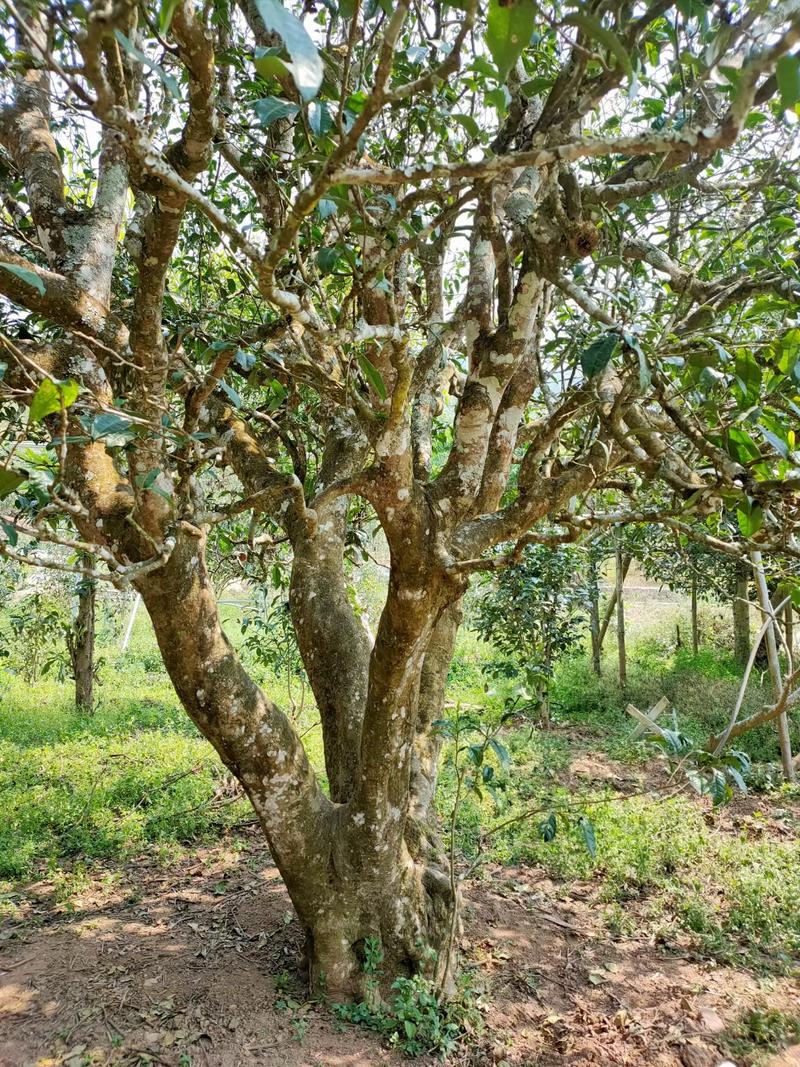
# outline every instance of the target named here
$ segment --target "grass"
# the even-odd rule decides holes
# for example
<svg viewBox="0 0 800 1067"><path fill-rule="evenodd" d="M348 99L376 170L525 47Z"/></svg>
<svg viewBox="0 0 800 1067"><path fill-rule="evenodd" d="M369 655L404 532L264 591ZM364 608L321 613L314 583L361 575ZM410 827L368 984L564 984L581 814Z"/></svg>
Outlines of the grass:
<svg viewBox="0 0 800 1067"><path fill-rule="evenodd" d="M743 1056L755 1053L761 1063L760 1054L777 1052L789 1044L800 1042L800 1014L790 1014L765 1004L745 1010L737 1019L727 1043L732 1055Z"/></svg>
<svg viewBox="0 0 800 1067"><path fill-rule="evenodd" d="M182 709L162 665L148 618L140 613L128 651L119 653L119 632L101 628L100 645L103 662L97 710L90 719L76 711L69 686L44 677L31 687L19 675L3 670L0 695L0 879L23 880L79 859L127 858L149 848L166 849L212 839L252 814L248 804L234 795L226 769ZM229 636L238 643L238 609L228 605L222 610ZM320 730L312 730L305 738L311 758L322 764ZM285 679L270 679L270 690L279 701L287 699ZM302 728L312 725L314 713L310 707Z"/></svg>
<svg viewBox="0 0 800 1067"><path fill-rule="evenodd" d="M468 858L477 858L488 825L535 807L540 813L507 826L486 843L486 858L507 863L534 865L556 880L590 884L611 935L624 936L643 923L663 942L688 944L700 955L763 973L791 971L800 956L800 845L727 827L693 796L620 798L570 776L569 763L581 748L634 764L653 758L643 745L631 745L627 700L645 708L665 693L678 709L680 728L700 741L722 724L738 689L738 670L724 651L705 647L697 657L674 647L672 624L631 633L628 685L623 693L614 679L613 657L608 654L601 679L594 676L584 654L565 661L557 671L551 699L557 728L549 732L519 725L502 731L512 761L509 773L491 756L498 780L506 779L499 813L489 795L466 797L457 816L458 846ZM6 668L0 675L0 878L13 882L44 875L68 889L93 861L175 849L219 836L252 815L246 803L235 796L220 760L184 714L163 671L148 620L140 613L128 652L119 653L120 621L106 619L101 632L102 667L98 711L90 720L76 713L68 687L46 678L31 687ZM465 630L453 661L448 696L449 710L468 709L486 721L500 722L504 693L487 687L482 668L493 650ZM775 731L766 726L741 742L756 762L776 760ZM451 746L443 757L439 803L443 815L451 811L456 779ZM239 644L241 610L235 603L222 609L231 639ZM312 763L322 771L321 738L318 727L304 736ZM264 677L272 696L287 705L286 678ZM545 842L540 825L549 811L559 812L555 839ZM764 694L756 679L748 694L744 712L759 705ZM597 854L590 855L582 815L592 820ZM309 700L300 726L313 727L316 712Z"/></svg>
<svg viewBox="0 0 800 1067"><path fill-rule="evenodd" d="M612 933L627 934L644 922L666 943L686 942L700 955L761 974L794 972L800 961L800 843L777 843L766 834L722 832L722 815L714 816L693 795L621 797L612 790L599 791L570 777L566 769L577 750L562 728L579 729L584 749L634 764L654 759L651 746L630 743L631 721L623 709L628 701L646 709L664 694L676 708L679 729L700 743L723 726L739 691L741 673L731 656L717 648L702 648L697 656L685 648L675 649L671 631L661 627L630 643L627 687L623 691L616 680L614 655L607 651L600 679L594 675L585 653L564 661L556 672L551 701L558 729L548 733L530 728L505 731L502 737L513 759L499 811L490 796L466 796L457 817L458 844L473 861L483 846L485 859L497 862L536 865L557 881L592 883ZM482 658L492 652L473 643L458 651L451 674L451 690L475 698L480 691ZM770 725L745 735L737 744L754 759L754 779L773 782L762 766L778 759L776 730ZM445 753L440 786L440 813L451 813L456 778L451 751ZM745 697L743 716L760 706L765 698L762 679L754 678ZM531 808L534 813L484 840L485 827L513 818ZM550 810L557 814L555 840L543 839L543 825ZM596 842L596 856L589 853L581 817L590 819ZM502 701L494 695L484 699L488 717L497 716ZM772 798L778 805L798 792L779 785ZM794 748L800 747L797 721L793 725Z"/></svg>

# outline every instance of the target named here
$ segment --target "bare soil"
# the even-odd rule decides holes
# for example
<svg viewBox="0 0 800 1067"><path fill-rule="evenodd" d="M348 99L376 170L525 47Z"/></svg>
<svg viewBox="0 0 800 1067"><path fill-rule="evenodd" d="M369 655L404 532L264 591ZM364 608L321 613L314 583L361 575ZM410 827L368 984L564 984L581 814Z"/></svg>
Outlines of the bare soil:
<svg viewBox="0 0 800 1067"><path fill-rule="evenodd" d="M0 928L0 1067L142 1067L149 1064L170 1067L350 1067L407 1062L372 1035L339 1023L325 1007L305 1001L301 976L301 938L286 892L257 831L247 829L234 848L232 842L196 851L168 865L144 856L135 863L94 868L70 897L50 879L27 886L17 897L18 915ZM485 1032L451 1058L453 1064L553 1065L627 1067L715 1067L725 1061L723 1034L745 1007L764 1001L765 987L747 974L695 961L640 936L613 939L603 925L593 886L552 883L536 868L491 868L468 884L463 949L485 991ZM787 980L769 983L770 1005L797 1011L799 991ZM608 770L599 760L574 769L602 779ZM774 1060L782 1067L800 1063L795 1049Z"/></svg>

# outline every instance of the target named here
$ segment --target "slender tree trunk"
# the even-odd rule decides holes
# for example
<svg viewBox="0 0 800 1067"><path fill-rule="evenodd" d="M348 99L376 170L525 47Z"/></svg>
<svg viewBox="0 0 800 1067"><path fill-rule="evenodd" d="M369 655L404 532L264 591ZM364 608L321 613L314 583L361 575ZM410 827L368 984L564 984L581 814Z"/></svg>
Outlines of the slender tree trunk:
<svg viewBox="0 0 800 1067"><path fill-rule="evenodd" d="M783 687L776 634L776 623L774 622L766 629L765 640L770 676L776 702L780 697ZM795 781L795 771L792 755L787 715L785 711L777 718L777 724L783 771L787 781ZM761 552L751 550L750 557L754 571L759 605L766 618L773 610L762 562Z"/></svg>
<svg viewBox="0 0 800 1067"><path fill-rule="evenodd" d="M617 603L617 591L616 585L605 608L603 618L600 627L598 642L599 649L601 650L604 642L607 631ZM623 558L622 573L623 583L626 577L633 558L631 554L625 554Z"/></svg>
<svg viewBox="0 0 800 1067"><path fill-rule="evenodd" d="M692 642L693 654L697 657L699 650L699 630L698 609L697 586L697 576L693 573L691 588L691 614Z"/></svg>
<svg viewBox="0 0 800 1067"><path fill-rule="evenodd" d="M89 578L83 578L78 587L78 605L76 617L67 641L75 687L75 702L77 710L87 715L92 715L94 711L94 677L96 582Z"/></svg>
<svg viewBox="0 0 800 1067"><path fill-rule="evenodd" d="M750 630L750 616L748 595L749 589L749 568L745 562L739 562L737 568L735 594L732 607L733 611L734 654L736 662L744 666L749 659L751 643Z"/></svg>
<svg viewBox="0 0 800 1067"><path fill-rule="evenodd" d="M794 666L794 637L793 606L790 600L784 608L784 627L786 644L788 651L788 659L787 670L791 673Z"/></svg>
<svg viewBox="0 0 800 1067"><path fill-rule="evenodd" d="M601 651L599 605L599 596L597 562L594 556L590 551L589 566L589 621L592 656L592 665L595 676L601 677Z"/></svg>
<svg viewBox="0 0 800 1067"><path fill-rule="evenodd" d="M615 590L616 598L617 620L618 670L619 684L623 689L627 683L627 670L623 587L626 573L622 550L619 544L616 551L616 585Z"/></svg>

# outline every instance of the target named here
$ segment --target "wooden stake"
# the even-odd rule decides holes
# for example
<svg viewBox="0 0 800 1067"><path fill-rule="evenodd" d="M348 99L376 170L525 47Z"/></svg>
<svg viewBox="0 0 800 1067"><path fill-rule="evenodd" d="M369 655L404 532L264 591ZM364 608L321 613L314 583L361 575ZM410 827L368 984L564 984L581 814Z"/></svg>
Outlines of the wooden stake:
<svg viewBox="0 0 800 1067"><path fill-rule="evenodd" d="M646 732L662 733L661 728L656 725L656 720L669 706L669 701L664 695L647 713L643 713L632 704L627 704L626 712L637 721L637 725L630 737L633 741Z"/></svg>
<svg viewBox="0 0 800 1067"><path fill-rule="evenodd" d="M793 606L791 601L785 605L784 612L784 623L785 637L788 654L788 661L787 672L792 673L794 669L794 635L793 612Z"/></svg>

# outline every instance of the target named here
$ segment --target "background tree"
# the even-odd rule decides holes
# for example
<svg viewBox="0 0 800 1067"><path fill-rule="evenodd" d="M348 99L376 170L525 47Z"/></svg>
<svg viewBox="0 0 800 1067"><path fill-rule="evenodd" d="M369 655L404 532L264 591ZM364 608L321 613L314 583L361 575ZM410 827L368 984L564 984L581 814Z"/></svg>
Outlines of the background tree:
<svg viewBox="0 0 800 1067"><path fill-rule="evenodd" d="M572 546L550 547L542 545L529 545L524 550L519 561L501 569L495 580L486 583L480 591L470 623L473 629L502 653L504 658L492 662L487 669L501 677L520 677L525 690L524 703L540 716L546 726L550 720L549 686L557 660L580 642L585 631L588 609L587 561L585 552Z"/></svg>
<svg viewBox="0 0 800 1067"><path fill-rule="evenodd" d="M90 575L79 579L76 590L77 607L72 625L66 628L66 639L72 674L75 684L75 703L77 708L87 714L92 714L94 710L94 687L96 668L95 660L96 606L97 582Z"/></svg>
<svg viewBox="0 0 800 1067"><path fill-rule="evenodd" d="M0 549L9 559L54 565L139 590L179 699L250 797L306 933L312 985L339 998L358 991L366 938L381 940L387 975L438 965L444 975L454 897L434 828L435 732L463 597L470 575L522 550L529 535L573 538L594 527L656 520L684 532L687 510L713 517L722 502L744 517L740 542L710 525L705 542L736 557L752 548L796 554L797 303L795 129L782 116L797 105L800 20L792 6L713 8L691 3L534 5L533 0L463 4L330 0L316 12L275 1L129 3L19 7L5 0L0 292L7 300L2 391L4 531ZM253 537L278 533L291 547L290 609L301 657L321 715L329 793L320 788L292 722L253 681L223 632L206 560L209 531L246 518ZM380 524L390 558L388 592L373 643L348 595L347 569L364 521ZM96 565L44 556L44 541L96 557ZM48 459L45 479L20 454L23 438Z"/></svg>

